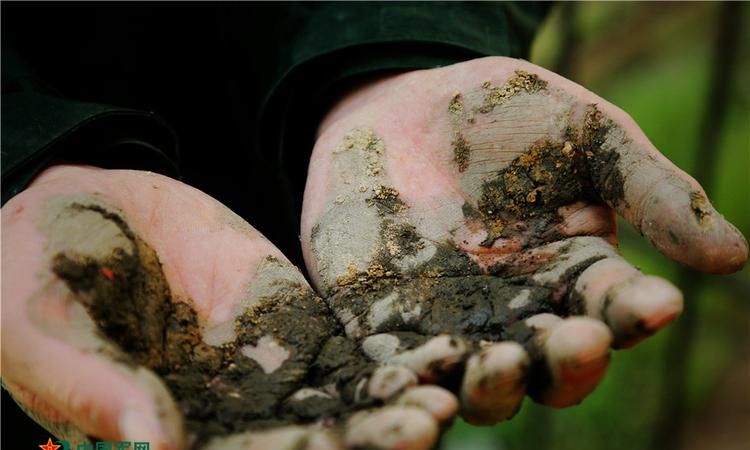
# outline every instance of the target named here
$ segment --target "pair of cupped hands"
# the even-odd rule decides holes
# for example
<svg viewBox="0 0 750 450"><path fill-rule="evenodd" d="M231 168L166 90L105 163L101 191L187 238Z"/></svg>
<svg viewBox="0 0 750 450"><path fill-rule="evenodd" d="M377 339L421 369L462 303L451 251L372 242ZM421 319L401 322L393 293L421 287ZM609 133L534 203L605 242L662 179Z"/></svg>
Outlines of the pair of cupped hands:
<svg viewBox="0 0 750 450"><path fill-rule="evenodd" d="M493 424L513 417L526 397L555 408L579 404L605 375L611 349L630 347L672 322L682 311L682 293L667 280L643 274L618 255L615 211L669 258L706 273L729 273L741 269L747 258L747 241L710 204L699 184L660 154L626 113L571 81L522 60L495 57L386 77L352 90L323 119L310 162L301 222L301 242L311 285L266 238L216 200L185 184L153 173L60 165L45 170L27 189L3 206L2 383L24 410L62 440L149 441L151 448L367 448L424 449L435 446L440 434L457 414L473 424ZM163 278L168 301L187 305L195 314L201 342L189 342L185 364L149 366L149 358L130 358L127 342L114 336L97 304L115 307L95 287L111 282L137 297L145 291L126 287L141 270L141 279ZM185 395L200 395L219 388L234 401L243 402L253 414L229 420L220 405L213 406L225 426L215 430L199 426L201 414L184 402ZM224 359L192 390L169 391L167 379L196 357L218 347ZM269 392L254 393L252 386L232 391L230 372L239 366L268 379ZM153 323L149 308L122 307L140 323ZM83 275L61 268L61 257L87 268ZM150 348L160 361L169 360L174 347ZM128 274L109 264L114 256L130 263ZM261 393L269 409L259 412L252 406ZM346 362L327 364L335 353L346 352ZM247 192L248 202L262 192ZM340 406L315 410L322 403ZM160 265L146 262L154 254Z"/></svg>

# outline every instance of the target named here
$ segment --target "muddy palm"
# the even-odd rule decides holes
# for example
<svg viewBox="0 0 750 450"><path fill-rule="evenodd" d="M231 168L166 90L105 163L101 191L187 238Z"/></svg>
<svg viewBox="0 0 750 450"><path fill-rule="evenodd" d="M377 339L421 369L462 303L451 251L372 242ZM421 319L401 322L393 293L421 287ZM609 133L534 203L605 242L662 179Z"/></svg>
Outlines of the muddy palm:
<svg viewBox="0 0 750 450"><path fill-rule="evenodd" d="M59 166L49 170L3 208L4 243L3 258L3 382L22 407L54 435L75 444L87 439L150 442L152 448L312 448L327 449L357 446L428 448L434 444L441 426L453 416L458 402L446 391L432 386L416 387L416 374L402 367L377 367L342 330L327 306L309 287L303 276L259 233L209 196L173 180L148 173Z"/></svg>
<svg viewBox="0 0 750 450"><path fill-rule="evenodd" d="M322 123L310 165L302 222L303 247L311 276L350 336L360 342L365 353L382 363L405 365L426 379L458 388L464 417L475 423L492 423L514 415L527 391L535 400L558 408L578 403L597 386L608 364L610 347L629 347L666 325L682 311L682 294L666 280L642 274L617 254L615 212L619 213L659 250L681 263L706 272L727 273L740 269L747 258L747 244L741 234L713 209L700 185L661 155L625 113L576 84L522 60L486 58L439 69L409 73L366 84L345 96Z"/></svg>

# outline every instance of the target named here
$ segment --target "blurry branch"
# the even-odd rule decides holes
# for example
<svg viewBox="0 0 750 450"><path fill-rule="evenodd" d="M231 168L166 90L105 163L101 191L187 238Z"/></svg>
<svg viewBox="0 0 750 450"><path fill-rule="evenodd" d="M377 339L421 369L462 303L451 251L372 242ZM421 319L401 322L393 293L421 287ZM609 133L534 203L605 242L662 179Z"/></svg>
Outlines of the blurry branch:
<svg viewBox="0 0 750 450"><path fill-rule="evenodd" d="M689 362L694 350L694 332L697 325L695 296L704 280L704 276L681 266L676 280L677 284L685 293L685 310L672 331L668 345L663 375L664 396L652 448L668 450L681 448L688 416L686 380ZM698 142L696 164L693 169L693 175L703 186L709 189L713 184L717 164L721 157L720 153L719 138L727 110L727 104L737 52L742 4L730 2L720 4L716 40L711 64L710 85Z"/></svg>
<svg viewBox="0 0 750 450"><path fill-rule="evenodd" d="M667 45L674 41L674 37L687 27L702 22L711 5L692 3L688 7L681 3L663 2L643 2L633 5L633 11L621 20L613 23L594 40L578 45L568 58L572 70L575 74L575 81L585 86L589 86L605 80L633 63L641 65L649 58L654 57Z"/></svg>
<svg viewBox="0 0 750 450"><path fill-rule="evenodd" d="M572 65L572 57L574 50L578 44L578 37L575 31L576 8L577 4L574 2L564 2L559 4L560 10L560 48L553 64L551 70L566 78L576 80L572 78L573 74L571 73Z"/></svg>
<svg viewBox="0 0 750 450"><path fill-rule="evenodd" d="M731 276L724 278L721 283L714 282L714 284L728 291L733 298L739 299L740 306L747 309L750 309L750 302L747 300L750 299L750 281L735 274Z"/></svg>
<svg viewBox="0 0 750 450"><path fill-rule="evenodd" d="M721 4L717 36L714 50L715 60L713 61L710 81L709 97L704 115L699 141L699 146L693 174L697 180L710 189L715 177L715 171L720 152L719 143L720 134L726 115L730 88L732 84L733 69L739 56L737 51L741 27L742 3L729 2Z"/></svg>

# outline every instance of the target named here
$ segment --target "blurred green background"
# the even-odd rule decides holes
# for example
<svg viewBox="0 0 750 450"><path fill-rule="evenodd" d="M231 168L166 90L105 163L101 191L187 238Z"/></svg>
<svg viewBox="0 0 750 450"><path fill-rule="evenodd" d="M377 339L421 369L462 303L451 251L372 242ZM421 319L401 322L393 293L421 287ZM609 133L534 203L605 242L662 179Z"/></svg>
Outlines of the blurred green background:
<svg viewBox="0 0 750 450"><path fill-rule="evenodd" d="M750 3L557 3L534 42L531 61L562 74L624 109L637 121L654 144L672 161L698 179L719 211L750 237ZM526 400L519 414L511 421L487 428L477 428L458 421L441 443L444 450L580 450L639 449L731 450L750 449L750 268L729 276L706 276L677 265L656 252L628 225L621 221L621 253L647 273L663 276L678 285L685 293L686 311L670 327L633 349L615 352L607 376L598 389L579 406L557 411Z"/></svg>

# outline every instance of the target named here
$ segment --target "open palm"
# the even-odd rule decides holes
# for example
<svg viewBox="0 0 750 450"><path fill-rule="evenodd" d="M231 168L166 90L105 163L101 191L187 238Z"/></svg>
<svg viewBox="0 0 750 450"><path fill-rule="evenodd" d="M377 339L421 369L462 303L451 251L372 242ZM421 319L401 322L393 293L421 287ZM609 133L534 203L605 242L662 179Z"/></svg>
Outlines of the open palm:
<svg viewBox="0 0 750 450"><path fill-rule="evenodd" d="M486 58L443 68L390 77L359 88L340 101L323 122L309 168L302 222L303 249L312 279L351 337L360 341L366 354L384 363L402 364L416 371L424 379L454 386L458 377L463 416L475 423L493 423L515 414L526 392L544 404L561 407L578 403L599 383L608 363L609 347L629 347L658 330L681 313L683 295L665 279L644 275L618 256L614 212L619 213L665 255L699 270L723 274L740 269L748 256L745 238L713 209L698 183L662 156L624 112L579 86L537 66L510 58Z"/></svg>

